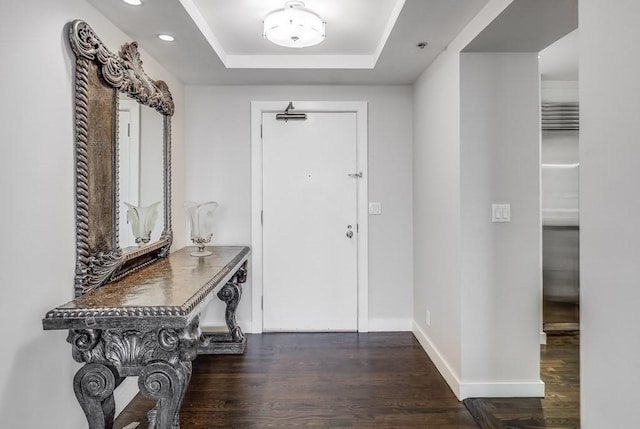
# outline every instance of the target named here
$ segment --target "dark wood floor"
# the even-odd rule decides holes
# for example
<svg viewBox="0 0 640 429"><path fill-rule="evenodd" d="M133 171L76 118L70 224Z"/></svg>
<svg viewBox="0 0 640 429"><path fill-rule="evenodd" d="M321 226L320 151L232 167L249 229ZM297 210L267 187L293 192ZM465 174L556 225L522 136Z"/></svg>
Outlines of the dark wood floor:
<svg viewBox="0 0 640 429"><path fill-rule="evenodd" d="M247 352L242 356L200 356L194 363L194 374L181 411L181 425L182 429L201 428L423 428L481 428L528 429L551 428L564 429L579 428L579 335L548 335L548 345L541 347L541 376L546 386L546 398L487 398L466 400L464 404L472 410L481 426L476 424L464 405L457 400L411 333L371 333L367 334L279 334L249 335ZM132 422L141 422L140 428L147 428L146 412L154 404L139 394L116 421L115 428L120 429Z"/></svg>
<svg viewBox="0 0 640 429"><path fill-rule="evenodd" d="M579 334L571 335L547 335L547 345L541 346L541 377L545 384L546 395L544 399L534 398L494 398L468 399L463 402L471 410L483 429L538 429L543 428L566 429L575 429L580 427L579 378Z"/></svg>
<svg viewBox="0 0 640 429"><path fill-rule="evenodd" d="M458 401L412 334L408 333L319 334L277 334L249 335L245 356L199 356L194 363L193 376L181 410L181 428L373 428L440 428L477 429L478 425L463 404ZM116 421L115 428L119 429L132 422L142 422L141 428L147 428L146 412L154 404L139 394Z"/></svg>
<svg viewBox="0 0 640 429"><path fill-rule="evenodd" d="M543 253L543 313L544 331L548 333L561 332L579 332L579 292L580 288L579 281L579 230L578 226L543 226Z"/></svg>
<svg viewBox="0 0 640 429"><path fill-rule="evenodd" d="M557 301L546 299L543 302L543 330L549 334L558 333L579 332L579 303L576 301Z"/></svg>
<svg viewBox="0 0 640 429"><path fill-rule="evenodd" d="M552 323L579 323L579 303L575 301L571 301L567 302L563 301L553 301L546 298L543 302L543 320L545 324Z"/></svg>

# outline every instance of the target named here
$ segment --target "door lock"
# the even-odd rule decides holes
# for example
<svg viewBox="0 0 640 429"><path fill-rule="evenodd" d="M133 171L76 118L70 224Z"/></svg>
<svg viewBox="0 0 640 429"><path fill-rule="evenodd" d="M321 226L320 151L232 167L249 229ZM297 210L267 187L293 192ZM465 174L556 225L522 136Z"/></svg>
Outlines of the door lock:
<svg viewBox="0 0 640 429"><path fill-rule="evenodd" d="M347 226L348 230L346 233L347 238L350 238L350 240L353 236L352 225L349 225Z"/></svg>

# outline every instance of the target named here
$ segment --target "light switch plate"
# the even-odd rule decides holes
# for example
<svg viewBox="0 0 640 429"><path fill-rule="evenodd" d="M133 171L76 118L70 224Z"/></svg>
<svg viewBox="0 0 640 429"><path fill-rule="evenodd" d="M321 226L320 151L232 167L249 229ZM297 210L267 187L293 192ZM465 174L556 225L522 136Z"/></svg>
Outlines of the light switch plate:
<svg viewBox="0 0 640 429"><path fill-rule="evenodd" d="M381 203L379 202L370 202L369 205L369 214L372 215L380 215L381 213Z"/></svg>
<svg viewBox="0 0 640 429"><path fill-rule="evenodd" d="M510 204L492 204L492 222L498 222L496 223L505 222L511 222L510 208Z"/></svg>

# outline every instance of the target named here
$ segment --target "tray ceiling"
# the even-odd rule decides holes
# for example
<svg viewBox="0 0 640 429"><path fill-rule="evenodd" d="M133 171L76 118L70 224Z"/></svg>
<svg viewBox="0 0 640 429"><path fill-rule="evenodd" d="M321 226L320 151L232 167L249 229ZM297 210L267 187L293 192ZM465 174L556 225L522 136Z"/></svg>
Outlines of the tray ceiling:
<svg viewBox="0 0 640 429"><path fill-rule="evenodd" d="M305 0L306 6L323 17L326 22L327 39L319 45L301 49L289 49L273 45L262 37L262 21L268 13L284 6L284 1L277 0L147 0L139 7L127 5L120 0L87 0L105 16L185 84L205 85L210 84L411 84L489 0ZM156 39L158 33L169 33L176 37L175 42L167 43ZM429 43L423 50L416 46L421 42Z"/></svg>

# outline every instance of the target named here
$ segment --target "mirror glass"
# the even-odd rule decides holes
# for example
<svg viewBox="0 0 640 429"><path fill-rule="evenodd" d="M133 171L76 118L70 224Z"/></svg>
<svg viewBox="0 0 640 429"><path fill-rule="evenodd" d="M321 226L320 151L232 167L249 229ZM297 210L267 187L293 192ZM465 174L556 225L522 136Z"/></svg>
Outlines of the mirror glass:
<svg viewBox="0 0 640 429"><path fill-rule="evenodd" d="M119 96L118 127L118 167L119 179L118 183L119 197L118 211L119 223L118 245L124 253L152 244L160 240L165 225L163 196L164 140L163 115L153 108L141 104L122 92Z"/></svg>

